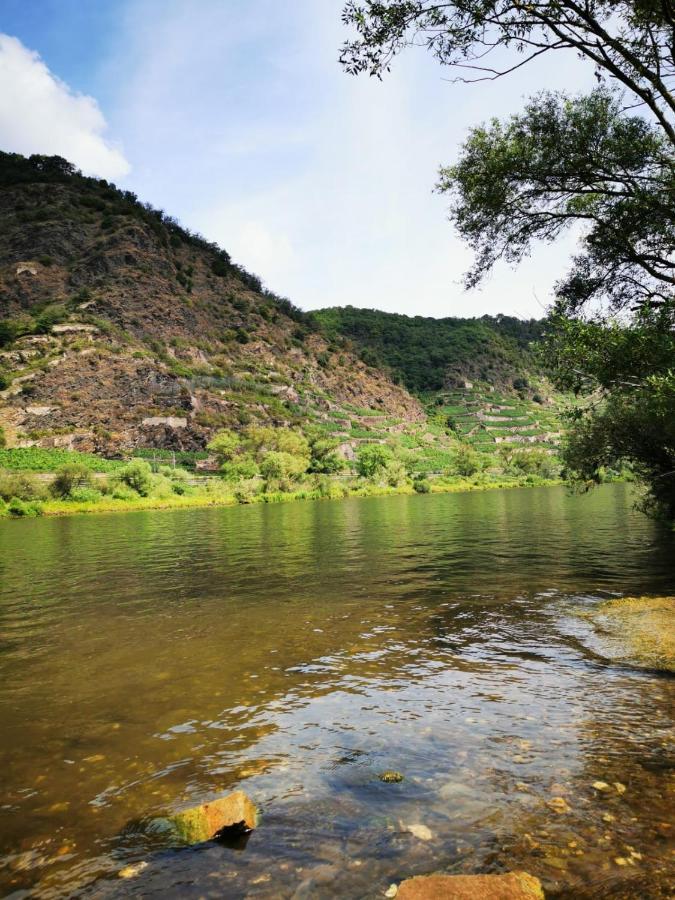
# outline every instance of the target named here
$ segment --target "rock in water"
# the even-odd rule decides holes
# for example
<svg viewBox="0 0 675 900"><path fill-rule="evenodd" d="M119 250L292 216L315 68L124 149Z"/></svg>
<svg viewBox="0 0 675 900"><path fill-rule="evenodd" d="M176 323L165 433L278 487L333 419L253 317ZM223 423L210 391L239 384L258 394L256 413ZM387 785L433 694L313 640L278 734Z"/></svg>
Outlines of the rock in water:
<svg viewBox="0 0 675 900"><path fill-rule="evenodd" d="M442 875L420 876L405 880L399 887L397 900L544 900L545 896L538 879L524 872L515 872L502 875Z"/></svg>
<svg viewBox="0 0 675 900"><path fill-rule="evenodd" d="M230 829L244 833L253 830L257 826L258 811L256 806L243 791L237 791L216 800L193 807L168 818L172 831L183 841L188 844L195 844L214 839L223 832Z"/></svg>

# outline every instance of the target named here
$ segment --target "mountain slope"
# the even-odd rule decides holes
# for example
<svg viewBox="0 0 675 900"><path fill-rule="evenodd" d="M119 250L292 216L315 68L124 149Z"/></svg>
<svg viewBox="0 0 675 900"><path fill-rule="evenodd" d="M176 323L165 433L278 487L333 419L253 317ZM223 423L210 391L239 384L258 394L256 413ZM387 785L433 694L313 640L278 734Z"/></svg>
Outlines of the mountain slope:
<svg viewBox="0 0 675 900"><path fill-rule="evenodd" d="M343 336L350 339L359 347L362 358L372 365L387 369L410 390L416 392L439 391L465 381L485 381L499 388L520 389L529 376L542 373L529 344L542 337L543 323L537 320L523 321L509 316L485 317L475 319L415 317L347 306L318 310L314 314L329 337Z"/></svg>
<svg viewBox="0 0 675 900"><path fill-rule="evenodd" d="M64 159L0 154L0 424L13 445L61 446L110 454L127 448L158 447L193 450L203 448L216 428L256 422L274 424L327 423L354 407L392 415L405 422L424 420L421 403L384 373L367 365L352 352L344 338L326 339L311 318L265 289L257 278L233 263L226 252L184 229L166 215L141 204L134 195L98 180L81 176Z"/></svg>
<svg viewBox="0 0 675 900"><path fill-rule="evenodd" d="M460 440L483 452L508 451L518 448L554 450L561 437L560 415L568 401L555 392L545 376L532 346L543 334L543 321L525 321L505 316L471 319L414 317L348 306L318 310L313 314L331 339L349 338L364 361L389 372L394 379L419 396L426 405L429 421L446 427Z"/></svg>

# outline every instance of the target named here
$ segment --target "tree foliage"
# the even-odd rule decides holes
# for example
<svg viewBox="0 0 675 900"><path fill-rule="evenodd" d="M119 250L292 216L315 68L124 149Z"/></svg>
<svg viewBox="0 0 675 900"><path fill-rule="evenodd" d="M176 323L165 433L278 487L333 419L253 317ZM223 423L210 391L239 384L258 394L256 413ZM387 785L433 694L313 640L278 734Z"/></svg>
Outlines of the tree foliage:
<svg viewBox="0 0 675 900"><path fill-rule="evenodd" d="M475 262L466 280L472 287L500 260L518 263L537 241L552 241L573 225L581 243L568 274L558 282L547 347L560 383L588 396L575 410L565 455L569 471L578 478L599 479L603 466L630 463L649 488L651 503L675 517L675 398L673 394L675 250L675 100L672 89L675 72L675 6L671 0L460 0L440 3L426 0L348 0L342 19L357 33L342 49L342 63L349 72L381 76L404 47L422 44L460 81L496 79L544 54L569 51L593 64L598 85L584 97L542 92L531 99L521 114L472 129L455 164L441 169L438 189L451 197L451 219L475 251Z"/></svg>

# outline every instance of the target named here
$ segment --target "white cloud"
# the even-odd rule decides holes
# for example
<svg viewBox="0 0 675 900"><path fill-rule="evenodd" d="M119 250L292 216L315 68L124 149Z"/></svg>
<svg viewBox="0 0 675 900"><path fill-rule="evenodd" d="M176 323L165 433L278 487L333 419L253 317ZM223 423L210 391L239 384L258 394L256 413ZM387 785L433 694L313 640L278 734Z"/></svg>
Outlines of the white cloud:
<svg viewBox="0 0 675 900"><path fill-rule="evenodd" d="M25 47L18 39L0 33L0 147L4 150L29 155L34 153L63 156L87 173L110 179L121 177L129 173L130 167L121 150L112 145L104 136L106 121L95 99L72 91L68 86L53 75L37 53Z"/></svg>

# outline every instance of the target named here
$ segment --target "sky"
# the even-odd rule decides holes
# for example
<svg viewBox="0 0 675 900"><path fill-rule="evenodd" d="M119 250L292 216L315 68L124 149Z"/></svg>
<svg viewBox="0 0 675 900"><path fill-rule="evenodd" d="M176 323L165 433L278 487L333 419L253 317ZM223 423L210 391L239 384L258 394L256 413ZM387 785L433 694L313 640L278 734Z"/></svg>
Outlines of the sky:
<svg viewBox="0 0 675 900"><path fill-rule="evenodd" d="M555 281L562 276L575 243L572 235L558 244L539 247L515 270L500 264L481 288L466 292L461 281L472 255L447 218L447 198L433 191L439 166L453 163L471 126L519 111L526 97L543 88L576 92L590 87L593 73L572 56L544 57L501 81L469 85L449 83L448 74L424 50L408 50L383 80L346 75L337 62L339 47L348 34L340 20L341 0L69 0L0 0L0 150L25 153L61 154L90 174L104 177L165 211L226 249L235 260L260 276L268 287L305 309L347 304L415 315L472 316L501 313L526 318L543 316Z"/></svg>

